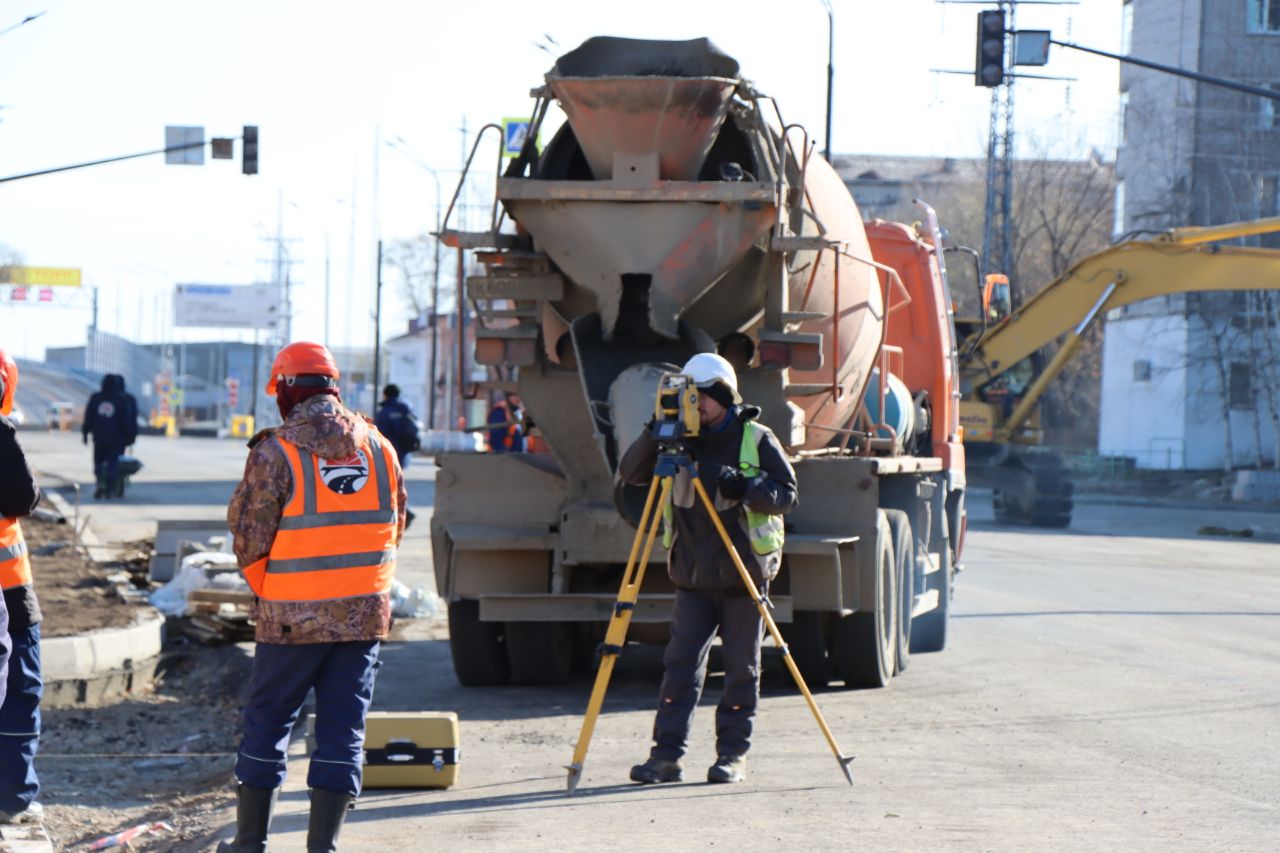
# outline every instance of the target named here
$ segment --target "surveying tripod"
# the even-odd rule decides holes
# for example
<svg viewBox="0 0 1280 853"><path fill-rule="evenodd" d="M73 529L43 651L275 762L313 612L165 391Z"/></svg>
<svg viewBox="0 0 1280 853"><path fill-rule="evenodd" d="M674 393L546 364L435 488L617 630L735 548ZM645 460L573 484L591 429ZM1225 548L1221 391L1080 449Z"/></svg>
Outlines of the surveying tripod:
<svg viewBox="0 0 1280 853"><path fill-rule="evenodd" d="M568 774L568 794L573 794L581 778L587 751L617 657L621 653L662 517L662 510L670 496L675 475L683 469L690 473L699 500L707 511L737 570L798 687L802 693L842 771L850 784L854 782L849 766L856 756L844 756L792 657L769 610L771 606L766 596L757 589L698 475L696 466L685 448L673 443L662 446L624 573L620 590L601 648L601 660L571 764L567 766ZM661 439L663 423L659 422L654 431Z"/></svg>

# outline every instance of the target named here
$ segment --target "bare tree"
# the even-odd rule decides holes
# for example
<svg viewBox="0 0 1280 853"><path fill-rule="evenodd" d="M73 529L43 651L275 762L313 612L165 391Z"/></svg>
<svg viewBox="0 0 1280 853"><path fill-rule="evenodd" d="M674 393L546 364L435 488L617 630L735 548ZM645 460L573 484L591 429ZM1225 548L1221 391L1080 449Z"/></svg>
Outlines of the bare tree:
<svg viewBox="0 0 1280 853"><path fill-rule="evenodd" d="M11 267L23 264L23 257L18 251L6 244L0 242L0 282L8 282L12 280Z"/></svg>
<svg viewBox="0 0 1280 853"><path fill-rule="evenodd" d="M1037 139L1031 142L1038 155L1015 164L1013 251L1014 267L1009 273L1017 301L1024 301L1067 271L1073 263L1108 246L1111 241L1114 167L1095 158L1083 161L1052 158L1049 147ZM1092 328L1077 353L1046 393L1043 421L1052 442L1095 446L1101 382L1101 326ZM1057 346L1051 346L1045 356L1050 356Z"/></svg>
<svg viewBox="0 0 1280 853"><path fill-rule="evenodd" d="M436 308L431 303L431 292L430 283L433 271L435 238L426 233L416 237L397 240L391 243L384 252L384 265L394 271L399 280L398 286L405 305L417 317L427 316Z"/></svg>

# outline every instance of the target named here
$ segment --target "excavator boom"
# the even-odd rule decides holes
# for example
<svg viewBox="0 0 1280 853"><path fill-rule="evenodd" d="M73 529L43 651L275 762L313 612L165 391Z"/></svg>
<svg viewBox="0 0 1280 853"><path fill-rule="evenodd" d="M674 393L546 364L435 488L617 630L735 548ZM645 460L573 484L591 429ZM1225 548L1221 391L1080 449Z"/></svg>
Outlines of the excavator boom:
<svg viewBox="0 0 1280 853"><path fill-rule="evenodd" d="M970 482L993 487L997 518L1059 528L1070 523L1073 487L1062 461L1050 453L1019 454L1013 444L1039 444L1038 404L1045 391L1075 355L1090 327L1107 311L1152 298L1180 293L1248 290L1280 290L1280 250L1222 244L1230 240L1280 231L1280 216L1217 226L1172 229L1151 239L1127 240L1082 260L995 325L976 331L959 347L960 371L965 392L960 415L970 450ZM1026 374L1031 356L1061 337L1061 343L1052 358L1015 397L1006 397L1003 404L979 390L1020 365Z"/></svg>
<svg viewBox="0 0 1280 853"><path fill-rule="evenodd" d="M1143 300L1176 293L1280 289L1280 250L1201 242L1194 233L1187 241L1157 240L1134 240L1120 243L1079 262L998 324L986 330L968 358L963 357L969 347L962 347L962 374L976 385L986 382L1065 334L1108 311ZM1269 232L1280 231L1280 218L1269 219Z"/></svg>

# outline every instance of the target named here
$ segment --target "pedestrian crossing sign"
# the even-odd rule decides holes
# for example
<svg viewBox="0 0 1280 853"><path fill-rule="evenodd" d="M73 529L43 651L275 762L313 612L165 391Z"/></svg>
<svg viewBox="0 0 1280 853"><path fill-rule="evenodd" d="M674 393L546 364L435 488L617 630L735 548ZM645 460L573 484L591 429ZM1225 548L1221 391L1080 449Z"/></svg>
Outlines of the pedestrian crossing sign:
<svg viewBox="0 0 1280 853"><path fill-rule="evenodd" d="M519 156L528 138L532 124L532 120L528 118L508 118L503 119L502 123L504 140L503 147L503 157L512 158Z"/></svg>

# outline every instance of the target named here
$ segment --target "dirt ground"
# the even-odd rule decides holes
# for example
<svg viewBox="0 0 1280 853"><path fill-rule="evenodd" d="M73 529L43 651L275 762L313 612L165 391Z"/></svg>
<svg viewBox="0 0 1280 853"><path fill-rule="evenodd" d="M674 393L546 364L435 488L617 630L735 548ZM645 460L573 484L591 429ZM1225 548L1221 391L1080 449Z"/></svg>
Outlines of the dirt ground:
<svg viewBox="0 0 1280 853"><path fill-rule="evenodd" d="M58 850L85 850L96 839L142 824L168 823L173 829L142 836L131 842L132 850L211 850L211 836L225 826L229 807L233 804L232 767L238 742L241 689L247 681L252 659L247 646L205 646L188 639L171 623L156 682L150 688L100 705L43 710L43 730L37 764L46 812L46 828ZM126 575L146 563L125 549L118 559L96 562L74 546L72 526L30 517L22 521L44 618L42 630L45 637L59 637L130 624L147 605L125 601L117 587L133 587Z"/></svg>
<svg viewBox="0 0 1280 853"><path fill-rule="evenodd" d="M209 836L225 825L226 809L232 802L232 770L239 729L240 688L247 683L251 660L248 648L234 645L209 647L179 637L165 653L160 676L152 689L105 706L46 711L38 763L46 810L46 827L59 850L82 850L98 838L143 823L168 822L174 829L134 840L133 850L207 850Z"/></svg>
<svg viewBox="0 0 1280 853"><path fill-rule="evenodd" d="M139 611L138 605L126 602L117 592L115 584L107 580L108 576L123 569L122 565L110 563L95 563L74 546L72 525L55 523L35 518L26 518L20 523L31 554L32 570L43 614L42 635L49 638L73 635L100 628L130 625ZM51 549L54 553L41 553Z"/></svg>

